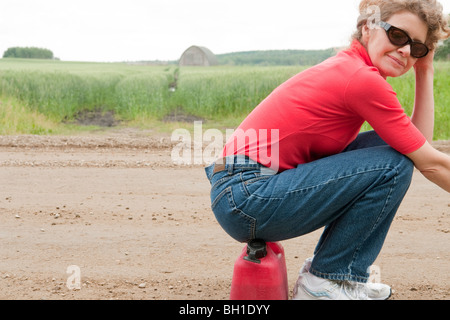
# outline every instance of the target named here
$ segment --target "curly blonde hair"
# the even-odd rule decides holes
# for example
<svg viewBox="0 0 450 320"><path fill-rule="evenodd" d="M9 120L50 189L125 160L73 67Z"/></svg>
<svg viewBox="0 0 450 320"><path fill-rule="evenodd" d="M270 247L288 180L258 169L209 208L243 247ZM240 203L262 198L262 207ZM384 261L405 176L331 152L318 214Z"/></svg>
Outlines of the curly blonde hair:
<svg viewBox="0 0 450 320"><path fill-rule="evenodd" d="M449 17L443 13L443 6L437 0L362 0L359 7L360 15L358 19L357 30L353 35L352 39L362 40L362 29L373 14L372 6L377 6L380 10L380 17L382 21L387 21L393 14L406 10L417 15L419 17L428 25L428 35L425 43L430 50L435 50L439 41L450 38Z"/></svg>

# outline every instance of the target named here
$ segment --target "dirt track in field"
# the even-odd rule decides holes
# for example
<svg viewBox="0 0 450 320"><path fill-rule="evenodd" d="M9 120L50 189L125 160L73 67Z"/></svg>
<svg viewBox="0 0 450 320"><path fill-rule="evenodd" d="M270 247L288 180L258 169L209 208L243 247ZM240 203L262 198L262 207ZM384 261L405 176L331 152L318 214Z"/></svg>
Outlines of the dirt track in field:
<svg viewBox="0 0 450 320"><path fill-rule="evenodd" d="M209 185L200 166L175 166L171 160L170 137L142 131L121 129L102 134L67 137L18 136L0 137L0 276L0 299L228 299L233 265L243 246L229 238L217 224L209 208ZM380 269L382 282L389 284L395 289L392 299L450 299L450 195L427 181L420 173L415 172L412 185L398 213L381 254L376 264ZM304 259L310 256L320 235L319 231L303 237L283 242L286 253L289 283L292 288ZM68 267L73 265L79 268L80 290L70 290L67 285L75 274L67 273ZM436 148L450 154L450 142L436 142Z"/></svg>

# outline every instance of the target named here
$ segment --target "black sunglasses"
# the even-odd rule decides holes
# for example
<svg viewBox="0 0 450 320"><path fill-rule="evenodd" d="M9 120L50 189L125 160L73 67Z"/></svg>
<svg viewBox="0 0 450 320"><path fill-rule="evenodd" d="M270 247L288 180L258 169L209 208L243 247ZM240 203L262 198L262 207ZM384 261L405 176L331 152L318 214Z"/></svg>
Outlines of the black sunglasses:
<svg viewBox="0 0 450 320"><path fill-rule="evenodd" d="M429 52L429 48L425 44L421 42L413 41L410 37L405 31L393 26L388 23L381 21L379 24L386 32L389 39L392 44L396 46L402 47L409 44L411 49L411 56L415 58L422 58L426 56Z"/></svg>

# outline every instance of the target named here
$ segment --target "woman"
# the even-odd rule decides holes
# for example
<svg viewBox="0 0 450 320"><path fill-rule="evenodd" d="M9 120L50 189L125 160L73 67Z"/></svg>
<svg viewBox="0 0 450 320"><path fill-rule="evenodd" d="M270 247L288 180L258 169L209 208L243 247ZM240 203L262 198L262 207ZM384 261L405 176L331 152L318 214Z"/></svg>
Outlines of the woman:
<svg viewBox="0 0 450 320"><path fill-rule="evenodd" d="M438 40L448 38L450 34L447 18L442 14L442 6L434 0L362 0L360 7L361 14L351 47L332 58L295 76L280 86L259 105L243 122L225 146L222 159L207 168L206 172L212 186L211 192L212 208L218 221L227 233L235 239L243 242L255 239L279 241L300 236L326 226L312 258L305 262L294 289L294 299L388 299L391 289L385 285L374 286L367 284L368 269L378 256L396 212L410 185L414 166L433 182L450 193L450 157L436 150L430 145L433 135L434 111L433 88L433 56ZM386 78L402 76L414 66L416 77L416 97L412 118L407 117ZM365 120L371 125L375 131L358 134ZM375 8L379 9L380 17L374 16Z"/></svg>

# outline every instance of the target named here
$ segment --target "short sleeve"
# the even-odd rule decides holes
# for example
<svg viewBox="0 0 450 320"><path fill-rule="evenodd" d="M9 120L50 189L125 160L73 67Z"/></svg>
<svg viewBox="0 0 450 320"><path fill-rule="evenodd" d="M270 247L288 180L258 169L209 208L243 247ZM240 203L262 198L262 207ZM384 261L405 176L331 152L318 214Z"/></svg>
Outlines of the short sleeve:
<svg viewBox="0 0 450 320"><path fill-rule="evenodd" d="M344 98L346 107L353 113L357 114L364 120L368 122L385 142L398 151L403 154L408 154L414 152L424 145L426 139L423 135L414 125L402 107L391 85L381 76L376 68L372 67L365 67L358 69L350 79L347 85Z"/></svg>

